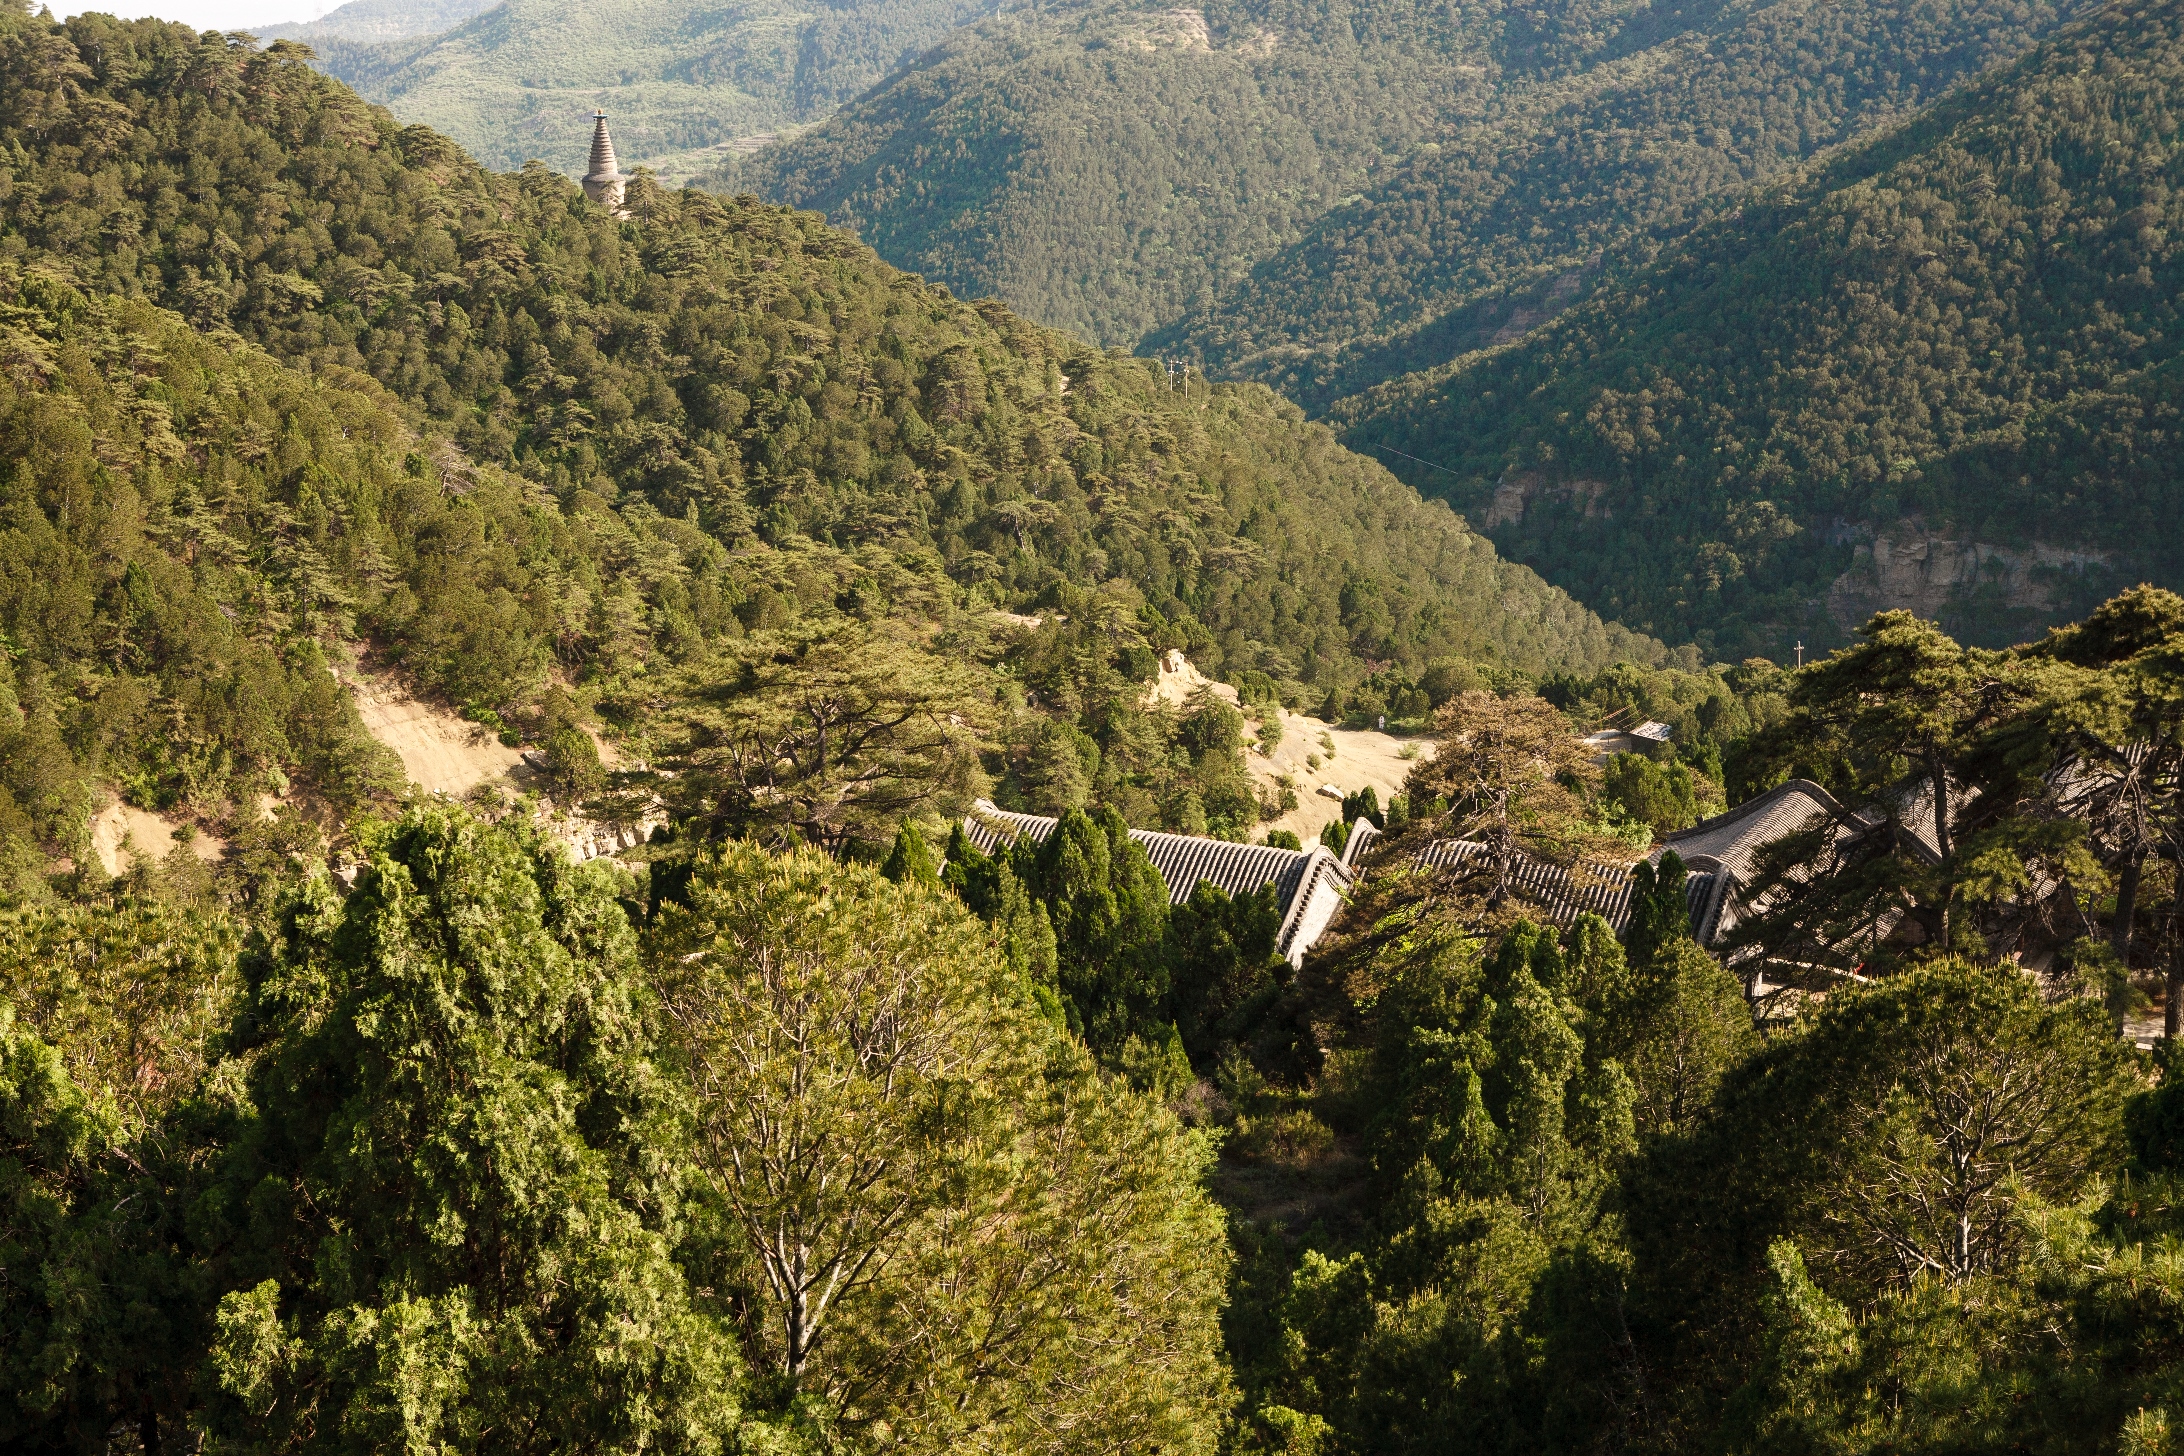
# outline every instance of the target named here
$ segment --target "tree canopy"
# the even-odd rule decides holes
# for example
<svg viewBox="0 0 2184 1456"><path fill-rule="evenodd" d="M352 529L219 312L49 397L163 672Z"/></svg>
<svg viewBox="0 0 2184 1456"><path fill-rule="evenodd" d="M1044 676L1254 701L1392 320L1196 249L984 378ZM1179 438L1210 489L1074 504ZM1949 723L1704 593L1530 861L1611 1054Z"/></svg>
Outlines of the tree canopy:
<svg viewBox="0 0 2184 1456"><path fill-rule="evenodd" d="M1943 558L1919 607L1963 637L1998 646L2079 614L2133 579L2174 580L2179 560L2167 439L2174 381L2173 107L2184 40L2165 6L2107 5L1880 135L1811 164L1650 258L1628 257L1612 286L1512 347L1481 350L1354 397L1334 411L1346 439L1493 524L1498 541L1597 609L1733 657L1840 639L1903 585L1888 564L1932 541ZM1950 562L1976 541L1979 566Z"/></svg>

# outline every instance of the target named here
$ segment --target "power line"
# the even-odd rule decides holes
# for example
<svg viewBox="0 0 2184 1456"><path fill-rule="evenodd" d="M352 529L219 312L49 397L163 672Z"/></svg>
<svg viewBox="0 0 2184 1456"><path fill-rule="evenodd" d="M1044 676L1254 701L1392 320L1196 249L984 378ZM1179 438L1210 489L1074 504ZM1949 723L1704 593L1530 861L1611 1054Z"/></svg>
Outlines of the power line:
<svg viewBox="0 0 2184 1456"><path fill-rule="evenodd" d="M1461 473L1433 462L1384 445L1378 445L1377 449L1462 479Z"/></svg>

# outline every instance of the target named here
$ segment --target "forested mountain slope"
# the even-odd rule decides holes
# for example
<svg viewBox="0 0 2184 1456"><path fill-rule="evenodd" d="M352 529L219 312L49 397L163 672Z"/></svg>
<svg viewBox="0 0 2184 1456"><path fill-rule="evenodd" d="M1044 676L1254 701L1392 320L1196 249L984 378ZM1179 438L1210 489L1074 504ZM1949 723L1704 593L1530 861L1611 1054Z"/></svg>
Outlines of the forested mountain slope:
<svg viewBox="0 0 2184 1456"><path fill-rule="evenodd" d="M1914 605L1981 639L2017 637L2119 579L2175 580L2184 567L2172 434L2176 430L2180 196L2179 99L2184 89L2184 26L2173 6L2113 4L1905 125L1744 203L1630 278L1518 345L1472 355L1348 401L1336 414L1357 449L1398 449L1438 467L1395 461L1595 608L1667 633L1690 628L1725 655L1779 647L1796 634L1835 640L1877 604Z"/></svg>
<svg viewBox="0 0 2184 1456"><path fill-rule="evenodd" d="M1036 319L1114 344L1130 344L1289 239L1359 184L1385 155L1400 155L1437 134L1443 117L1480 108L1491 89L1491 57L1457 10L1417 3L1304 5L1285 0L1220 0L1199 10L1098 3L1008 13L966 30L816 130L764 150L722 174L719 184L822 210L894 261L966 294L998 296Z"/></svg>
<svg viewBox="0 0 2184 1456"><path fill-rule="evenodd" d="M253 31L261 40L298 39L317 44L333 41L376 43L438 33L452 28L492 7L492 0L350 0L314 20L253 27Z"/></svg>
<svg viewBox="0 0 2184 1456"><path fill-rule="evenodd" d="M1749 185L1932 100L1956 80L2014 56L2081 6L2080 0L1846 0L1842 3L1660 5L1635 9L1584 69L1530 79L1511 66L1483 116L1451 118L1436 137L1274 255L1156 341L1204 360L1218 372L1268 381L1317 414L1339 396L1522 333L1614 274L1728 205Z"/></svg>
<svg viewBox="0 0 2184 1456"><path fill-rule="evenodd" d="M372 43L299 30L294 35L320 50L324 67L372 101L388 104L407 122L430 125L462 144L490 168L512 169L535 157L573 174L584 162L595 106L612 115L625 168L644 162L684 176L708 148L821 118L972 18L991 13L991 0L880 0L869 4L812 6L764 3L709 9L673 0L507 0L436 34Z"/></svg>
<svg viewBox="0 0 2184 1456"><path fill-rule="evenodd" d="M1857 0L1844 6L1561 3L1520 9L1236 0L1187 11L1104 3L1008 14L972 28L821 126L730 167L722 182L827 212L900 265L1101 339L1190 354L1217 371L1265 379L1316 411L1340 394L1458 353L1515 321L1519 331L1577 293L1604 247L1674 237L1706 216L1714 201L1936 94L1959 77L2017 53L2074 9L2073 0Z"/></svg>
<svg viewBox="0 0 2184 1456"><path fill-rule="evenodd" d="M1303 700L1382 668L1455 655L1526 673L1661 655L1498 557L1486 541L1258 386L1171 391L1163 374L920 284L805 214L639 189L634 220L614 221L545 169L495 177L426 128L401 129L279 47L264 54L159 23L82 17L63 28L15 18L1 32L14 157L0 249L13 278L22 436L63 452L50 479L34 451L14 475L5 626L49 685L76 685L41 719L72 756L68 782L140 780L148 800L217 806L300 764L274 737L236 738L175 674L223 682L244 637L278 659L358 640L380 643L447 698L528 734L563 681L622 717L634 743L666 748L686 726L665 707L738 680L777 633L875 674L977 667L933 682L989 704L1012 673L1081 734L1087 780L1184 824L1206 812L1206 785L1169 766L1161 727L1128 710L1157 649L1184 647L1206 669ZM1072 624L1038 661L1008 666L988 608L1060 604ZM963 734L1005 780L1042 744L978 712ZM136 703L108 764L86 704ZM375 444L351 466L310 442L337 428ZM140 624L170 595L188 628L146 637ZM41 839L73 821L48 777L23 792L53 803ZM827 834L892 832L875 820L826 820ZM85 514L68 480L119 502ZM208 585L205 550L239 574ZM139 720L169 714L174 746ZM317 403L247 405L267 391ZM119 402L78 418L101 389Z"/></svg>

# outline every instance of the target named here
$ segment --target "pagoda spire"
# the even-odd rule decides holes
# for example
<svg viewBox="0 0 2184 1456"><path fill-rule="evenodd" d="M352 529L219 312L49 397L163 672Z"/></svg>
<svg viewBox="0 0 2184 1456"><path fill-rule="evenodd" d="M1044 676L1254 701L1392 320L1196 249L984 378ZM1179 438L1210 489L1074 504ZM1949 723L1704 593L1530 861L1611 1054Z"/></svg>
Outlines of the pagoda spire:
<svg viewBox="0 0 2184 1456"><path fill-rule="evenodd" d="M619 172L618 162L603 110L595 111L596 124L591 147L588 173L582 180L583 189L590 200L619 215L622 209L627 178Z"/></svg>

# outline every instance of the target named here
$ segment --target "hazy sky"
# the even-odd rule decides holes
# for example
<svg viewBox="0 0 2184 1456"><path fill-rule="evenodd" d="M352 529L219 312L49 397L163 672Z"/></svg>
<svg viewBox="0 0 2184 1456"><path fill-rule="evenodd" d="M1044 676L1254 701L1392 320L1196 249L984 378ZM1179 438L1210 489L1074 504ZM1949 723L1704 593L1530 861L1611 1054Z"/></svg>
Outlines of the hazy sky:
<svg viewBox="0 0 2184 1456"><path fill-rule="evenodd" d="M315 19L333 9L341 0L91 0L87 3L54 4L52 0L45 0L62 18L85 11L97 11L132 18L151 16L187 23L199 29L247 29L259 25Z"/></svg>

